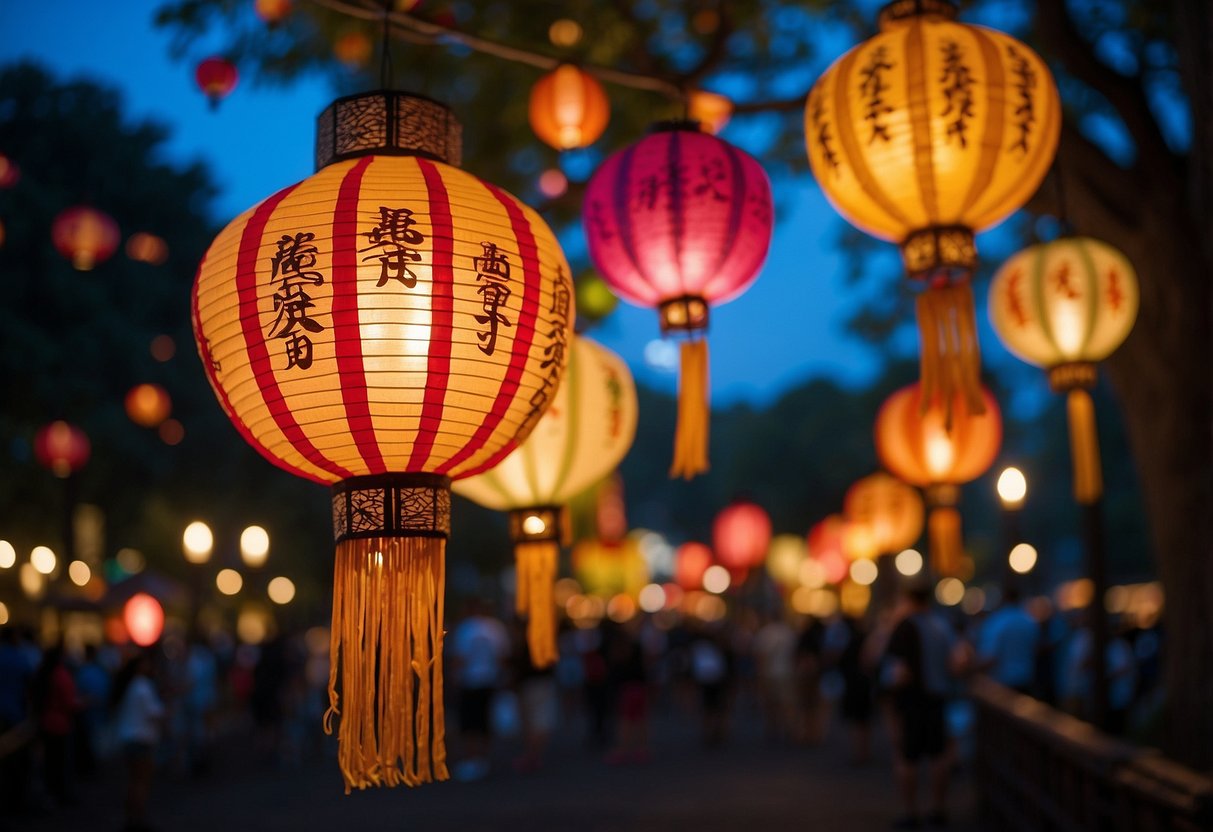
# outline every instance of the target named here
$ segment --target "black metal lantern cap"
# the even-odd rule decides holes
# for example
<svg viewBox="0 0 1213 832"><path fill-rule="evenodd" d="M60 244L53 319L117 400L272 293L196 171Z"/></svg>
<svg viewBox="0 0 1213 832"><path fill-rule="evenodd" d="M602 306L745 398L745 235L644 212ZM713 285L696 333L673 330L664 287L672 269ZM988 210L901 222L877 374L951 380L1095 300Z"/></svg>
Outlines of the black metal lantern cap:
<svg viewBox="0 0 1213 832"><path fill-rule="evenodd" d="M316 171L336 162L370 155L418 156L456 166L461 163L462 127L448 106L426 96L391 90L379 90L342 97L330 104L317 118L316 155Z"/></svg>
<svg viewBox="0 0 1213 832"><path fill-rule="evenodd" d="M659 121L652 123L647 130L648 135L665 132L701 132L701 122L695 119L687 118L678 118Z"/></svg>
<svg viewBox="0 0 1213 832"><path fill-rule="evenodd" d="M916 17L920 17L947 20L955 20L958 10L956 4L950 0L895 0L885 4L878 12L877 21L879 30L884 31L893 23Z"/></svg>
<svg viewBox="0 0 1213 832"><path fill-rule="evenodd" d="M332 503L335 544L347 540L386 537L433 537L448 538L450 533L451 479L443 475L423 473L388 473L355 477L335 483L332 487Z"/></svg>

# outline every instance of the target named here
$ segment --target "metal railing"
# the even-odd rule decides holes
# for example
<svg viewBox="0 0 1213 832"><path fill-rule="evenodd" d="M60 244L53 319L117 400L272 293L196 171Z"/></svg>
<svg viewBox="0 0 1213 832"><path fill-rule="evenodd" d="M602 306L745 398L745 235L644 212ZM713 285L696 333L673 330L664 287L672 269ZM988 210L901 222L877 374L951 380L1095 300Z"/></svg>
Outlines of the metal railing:
<svg viewBox="0 0 1213 832"><path fill-rule="evenodd" d="M1173 762L1155 750L1138 747L1099 732L1096 728L1030 697L1021 695L984 678L973 681L971 692L977 715L975 730L975 776L983 808L997 828L1025 832L1205 832L1213 829L1213 779Z"/></svg>

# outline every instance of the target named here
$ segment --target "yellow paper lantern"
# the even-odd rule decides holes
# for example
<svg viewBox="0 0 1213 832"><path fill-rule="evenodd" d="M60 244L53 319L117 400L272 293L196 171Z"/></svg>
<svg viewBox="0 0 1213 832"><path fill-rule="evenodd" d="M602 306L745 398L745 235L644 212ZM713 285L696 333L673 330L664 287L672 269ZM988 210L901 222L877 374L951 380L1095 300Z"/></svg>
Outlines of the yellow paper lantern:
<svg viewBox="0 0 1213 832"><path fill-rule="evenodd" d="M1002 32L954 21L956 7L946 0L899 0L886 5L879 16L880 32L841 57L817 80L808 97L805 115L807 152L816 179L835 208L854 225L874 236L899 243L909 276L923 281L927 289L918 296L918 318L922 344L922 379L926 400L940 399L947 408L958 390L966 407L980 413L979 359L969 278L976 263L974 233L993 226L1023 205L1039 186L1055 154L1061 122L1059 95L1047 66L1029 47Z"/></svg>
<svg viewBox="0 0 1213 832"><path fill-rule="evenodd" d="M992 325L1007 349L1024 361L1048 369L1052 388L1067 395L1076 498L1083 504L1093 503L1102 493L1102 478L1094 415L1094 405L1088 391L1097 379L1096 363L1111 354L1126 339L1135 322L1139 301L1139 288L1134 268L1123 254L1106 243L1086 237L1063 237L1051 242L1032 246L1014 255L999 269L991 285L988 308Z"/></svg>
<svg viewBox="0 0 1213 832"><path fill-rule="evenodd" d="M572 548L571 559L574 576L587 592L599 597L608 598L620 594L637 597L640 591L650 580L650 573L637 541L629 537L616 543L594 540L581 541Z"/></svg>
<svg viewBox="0 0 1213 832"><path fill-rule="evenodd" d="M340 714L340 760L347 788L421 783L447 777L442 709L443 594L451 480L486 471L510 454L537 424L561 385L574 310L568 267L555 236L538 214L509 194L458 169L459 127L446 107L429 100L388 91L339 99L320 116L316 174L275 194L236 219L215 239L199 270L193 296L194 329L202 362L222 406L245 439L273 463L298 476L331 485L336 552L328 726Z"/></svg>
<svg viewBox="0 0 1213 832"><path fill-rule="evenodd" d="M571 64L562 64L536 82L531 91L529 101L529 119L533 130L541 140L558 150L565 150L585 147L593 143L605 131L609 118L609 100L600 82L590 74Z"/></svg>
<svg viewBox="0 0 1213 832"><path fill-rule="evenodd" d="M914 544L922 532L924 513L922 498L916 489L885 473L879 472L861 479L851 486L844 499L844 515L849 522L858 524L869 530L871 545L876 554L886 554L900 551Z"/></svg>
<svg viewBox="0 0 1213 832"><path fill-rule="evenodd" d="M162 386L144 382L130 389L124 401L126 413L131 420L142 427L153 428L158 426L168 418L171 412L172 405L170 396Z"/></svg>
<svg viewBox="0 0 1213 832"><path fill-rule="evenodd" d="M632 445L638 414L635 385L625 362L609 350L585 337L574 337L566 374L553 402L527 440L493 469L455 484L455 492L491 509L509 512L511 538L515 544L517 572L516 611L528 616L528 641L532 662L540 668L554 663L558 657L556 650L553 587L564 523L563 505L614 470Z"/></svg>

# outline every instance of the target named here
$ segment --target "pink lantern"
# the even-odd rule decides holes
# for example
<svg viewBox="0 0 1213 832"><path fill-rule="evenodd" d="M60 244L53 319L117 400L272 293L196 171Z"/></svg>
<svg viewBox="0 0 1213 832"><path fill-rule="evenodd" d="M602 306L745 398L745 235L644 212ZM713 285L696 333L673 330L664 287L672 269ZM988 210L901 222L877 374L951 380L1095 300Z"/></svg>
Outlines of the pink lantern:
<svg viewBox="0 0 1213 832"><path fill-rule="evenodd" d="M140 647L148 647L158 640L163 630L164 620L163 608L155 598L145 593L136 593L125 603L123 611L123 620L128 634L133 642Z"/></svg>
<svg viewBox="0 0 1213 832"><path fill-rule="evenodd" d="M682 545L676 550L675 557L674 578L675 582L682 590L689 591L702 590L704 572L712 565L712 553L710 548L703 543L691 541Z"/></svg>
<svg viewBox="0 0 1213 832"><path fill-rule="evenodd" d="M746 289L757 276L767 254L772 231L773 207L769 180L758 161L719 138L700 132L695 121L661 123L645 138L608 158L587 185L583 217L591 258L614 293L634 304L658 308L662 333L683 332L689 337L682 343L678 422L671 476L692 477L707 469L708 387L706 332L709 306L728 301Z"/></svg>
<svg viewBox="0 0 1213 832"><path fill-rule="evenodd" d="M737 500L722 510L717 516L713 524L713 547L719 562L735 575L742 575L746 570L763 565L767 553L772 532L769 516L759 505L747 500Z"/></svg>

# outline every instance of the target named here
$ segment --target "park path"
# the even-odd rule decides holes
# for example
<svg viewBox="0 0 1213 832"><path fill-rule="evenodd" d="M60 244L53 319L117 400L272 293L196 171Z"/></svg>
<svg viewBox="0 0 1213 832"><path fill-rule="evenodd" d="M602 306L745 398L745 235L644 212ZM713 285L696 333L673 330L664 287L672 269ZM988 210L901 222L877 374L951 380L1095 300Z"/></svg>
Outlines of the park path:
<svg viewBox="0 0 1213 832"><path fill-rule="evenodd" d="M346 829L481 832L646 832L737 830L771 832L798 830L864 832L889 829L898 812L885 753L865 768L847 764L841 726L834 726L822 747L807 748L765 740L755 726L738 731L724 748L703 749L688 722L666 715L655 720L652 760L643 764L613 766L572 738L581 732L574 726L555 744L542 771L518 774L509 766L510 742L499 742L497 766L488 778L472 783L447 782L414 789L376 790L344 796L332 748L292 766L268 764L244 745L227 741L217 755L219 765L202 779L158 775L150 810L154 828L166 832L297 832ZM63 830L117 830L121 828L121 774L118 763L98 781L81 787L80 803L22 823L20 832L59 832ZM951 831L968 832L982 828L973 821L973 793L963 771L954 790Z"/></svg>

